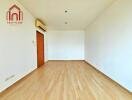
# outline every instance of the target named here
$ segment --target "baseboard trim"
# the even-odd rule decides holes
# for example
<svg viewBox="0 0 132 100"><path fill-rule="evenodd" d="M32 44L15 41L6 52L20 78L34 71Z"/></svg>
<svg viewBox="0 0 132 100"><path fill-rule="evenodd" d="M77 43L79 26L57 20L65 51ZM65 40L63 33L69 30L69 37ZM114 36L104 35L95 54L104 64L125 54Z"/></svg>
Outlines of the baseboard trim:
<svg viewBox="0 0 132 100"><path fill-rule="evenodd" d="M85 62L86 63L91 67L93 68L99 73L106 77L107 79L111 81L116 85L120 87L127 92L131 94L132 94L132 92L125 88L114 80L112 79L108 76L104 74L104 73L99 70L94 66L88 62L84 60Z"/></svg>
<svg viewBox="0 0 132 100"><path fill-rule="evenodd" d="M50 61L86 61L84 60L47 60Z"/></svg>
<svg viewBox="0 0 132 100"><path fill-rule="evenodd" d="M0 92L0 96L1 96L7 92L12 88L13 88L18 84L25 80L26 79L31 75L32 75L32 74L35 70L36 72L37 66L36 69L33 70L29 73L20 79L10 86L4 90L5 91Z"/></svg>

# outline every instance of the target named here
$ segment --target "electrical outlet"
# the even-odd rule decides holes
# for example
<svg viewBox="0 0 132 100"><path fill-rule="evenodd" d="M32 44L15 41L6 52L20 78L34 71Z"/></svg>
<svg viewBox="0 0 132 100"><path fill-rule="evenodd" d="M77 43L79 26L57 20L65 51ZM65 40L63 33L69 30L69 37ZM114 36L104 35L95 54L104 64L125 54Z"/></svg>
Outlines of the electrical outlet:
<svg viewBox="0 0 132 100"><path fill-rule="evenodd" d="M11 76L6 78L5 81L9 81L11 79L15 77L15 75L11 75Z"/></svg>

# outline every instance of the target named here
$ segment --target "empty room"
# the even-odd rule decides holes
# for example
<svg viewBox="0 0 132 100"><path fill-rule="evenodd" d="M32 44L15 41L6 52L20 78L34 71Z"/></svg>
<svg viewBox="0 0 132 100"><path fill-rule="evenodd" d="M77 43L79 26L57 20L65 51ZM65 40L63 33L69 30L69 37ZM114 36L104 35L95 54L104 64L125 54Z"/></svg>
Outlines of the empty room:
<svg viewBox="0 0 132 100"><path fill-rule="evenodd" d="M132 100L132 30L132 0L0 0L0 100Z"/></svg>

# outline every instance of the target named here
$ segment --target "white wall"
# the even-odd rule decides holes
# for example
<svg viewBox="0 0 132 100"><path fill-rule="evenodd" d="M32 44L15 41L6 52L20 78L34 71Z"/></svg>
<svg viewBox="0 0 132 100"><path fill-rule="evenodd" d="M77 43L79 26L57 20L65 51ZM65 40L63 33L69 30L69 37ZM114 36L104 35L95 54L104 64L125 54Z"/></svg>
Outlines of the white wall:
<svg viewBox="0 0 132 100"><path fill-rule="evenodd" d="M118 0L109 8L99 17L88 27L86 31L85 51L85 59L93 65L98 69L117 82L132 92L132 12L131 14L132 8L132 0Z"/></svg>
<svg viewBox="0 0 132 100"><path fill-rule="evenodd" d="M12 3L13 4L12 0L1 0L0 3L0 92L2 91L20 79L35 69L36 69L37 65L37 60L36 41L36 29L34 24L35 20L35 18L25 9L17 2L16 3L22 10L24 14L24 19L23 24L17 25L11 25L7 24L6 18L6 14ZM12 77L13 75L14 77L7 81L5 81L7 78Z"/></svg>
<svg viewBox="0 0 132 100"><path fill-rule="evenodd" d="M84 60L84 31L50 31L46 34L48 34L48 60Z"/></svg>

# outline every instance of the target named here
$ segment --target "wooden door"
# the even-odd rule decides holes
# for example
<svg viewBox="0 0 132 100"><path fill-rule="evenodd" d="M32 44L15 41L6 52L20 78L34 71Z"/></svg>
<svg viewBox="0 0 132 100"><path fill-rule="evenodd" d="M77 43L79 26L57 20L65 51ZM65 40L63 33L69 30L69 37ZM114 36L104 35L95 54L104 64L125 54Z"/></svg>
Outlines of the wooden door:
<svg viewBox="0 0 132 100"><path fill-rule="evenodd" d="M40 67L44 64L44 35L37 31L37 36L36 34L37 38L37 66Z"/></svg>

